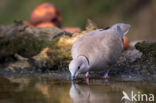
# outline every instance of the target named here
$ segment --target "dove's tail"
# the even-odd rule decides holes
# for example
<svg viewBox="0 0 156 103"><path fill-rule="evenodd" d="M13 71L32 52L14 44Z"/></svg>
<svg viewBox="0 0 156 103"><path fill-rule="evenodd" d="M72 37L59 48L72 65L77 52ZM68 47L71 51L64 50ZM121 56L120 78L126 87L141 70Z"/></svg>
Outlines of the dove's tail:
<svg viewBox="0 0 156 103"><path fill-rule="evenodd" d="M113 29L122 37L128 33L130 26L130 24L118 23L119 24L115 24L110 28Z"/></svg>
<svg viewBox="0 0 156 103"><path fill-rule="evenodd" d="M114 29L116 31L119 36L123 46L123 36L127 34L129 30L130 26L130 24L118 23L119 24L115 24L109 29Z"/></svg>

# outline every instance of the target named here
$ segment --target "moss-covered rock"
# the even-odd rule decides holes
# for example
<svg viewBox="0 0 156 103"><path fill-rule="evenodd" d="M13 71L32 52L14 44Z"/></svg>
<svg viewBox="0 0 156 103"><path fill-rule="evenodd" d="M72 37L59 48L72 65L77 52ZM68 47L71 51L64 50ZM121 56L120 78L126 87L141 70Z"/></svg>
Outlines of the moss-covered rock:
<svg viewBox="0 0 156 103"><path fill-rule="evenodd" d="M147 58L151 58L156 59L156 41L150 41L152 42L148 41L144 41L139 43L138 43L135 45L136 49L137 49L143 53L145 57L146 56Z"/></svg>
<svg viewBox="0 0 156 103"><path fill-rule="evenodd" d="M45 48L37 55L33 57L34 62L33 62L37 69L38 68L42 68L42 70L46 69L59 70L66 70L68 67L68 65L71 59L72 59L71 54L71 48L74 41L78 38L86 33L85 31L81 33L76 33L71 36L64 35L60 37L55 38L52 40L51 41L50 45L46 48Z"/></svg>
<svg viewBox="0 0 156 103"><path fill-rule="evenodd" d="M28 58L38 54L41 50L51 44L51 39L52 41L54 37L55 38L64 34L68 34L67 35L70 33L65 33L65 32L57 28L30 28L24 27L23 25L21 26L13 26L11 27L7 30L2 30L5 32L0 33L0 49L1 47L0 53L0 57L6 57L12 55L16 53L20 54L21 56L28 57Z"/></svg>
<svg viewBox="0 0 156 103"><path fill-rule="evenodd" d="M144 69L142 70L147 71L151 74L156 74L156 41L142 41L144 42L140 42L135 45L136 49L137 49L141 52L142 52L143 55L142 56L140 60L141 65L141 69Z"/></svg>
<svg viewBox="0 0 156 103"><path fill-rule="evenodd" d="M52 27L54 28L40 28L32 27L34 28L29 28L25 25L21 24L22 25L8 26L0 26L0 65L7 64L14 62L21 61L16 58L15 54L17 54L23 57L28 58L29 63L35 55L44 54L43 53L47 47L50 48L47 53L48 53L47 56L49 56L48 62L49 62L54 65L54 62L50 62L53 61L57 62L60 60L55 60L55 58L62 58L62 56L66 58L67 54L70 54L65 51L64 52L64 48L57 46L57 43L60 37L61 37L64 35L68 37L72 36L71 35L70 33L65 32L62 30L58 28ZM47 58L42 57L42 55L41 56L42 58L40 59L44 58L43 61ZM32 62L31 64L33 64ZM18 65L17 67L19 67ZM51 68L53 68L52 66ZM68 49L69 51L69 48ZM51 50L53 51L50 51ZM51 57L53 58L50 58Z"/></svg>

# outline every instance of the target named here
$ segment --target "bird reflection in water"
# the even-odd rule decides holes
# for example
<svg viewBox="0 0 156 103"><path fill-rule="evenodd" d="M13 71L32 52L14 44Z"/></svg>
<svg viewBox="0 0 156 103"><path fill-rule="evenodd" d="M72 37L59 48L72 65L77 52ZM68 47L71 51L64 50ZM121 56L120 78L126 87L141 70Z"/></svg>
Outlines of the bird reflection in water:
<svg viewBox="0 0 156 103"><path fill-rule="evenodd" d="M71 98L73 102L74 103L112 103L118 101L120 101L121 95L117 95L120 94L116 92L118 91L110 91L110 87L109 86L101 85L103 86L99 85L84 85L86 84L79 85L73 82L72 81L71 89L70 87L69 93ZM111 92L115 92L113 93Z"/></svg>

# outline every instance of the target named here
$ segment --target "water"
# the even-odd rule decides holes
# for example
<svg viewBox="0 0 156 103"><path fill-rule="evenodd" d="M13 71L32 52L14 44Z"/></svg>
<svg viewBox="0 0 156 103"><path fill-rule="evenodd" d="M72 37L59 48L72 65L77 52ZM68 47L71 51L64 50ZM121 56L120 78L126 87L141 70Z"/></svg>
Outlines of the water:
<svg viewBox="0 0 156 103"><path fill-rule="evenodd" d="M57 79L53 79L50 77L44 77L36 76L32 77L10 77L4 78L6 77L0 77L0 103L121 103L125 101L120 102L123 95L122 93L123 89L128 95L133 91L137 94L139 90L141 94L142 93L146 93L149 94L151 93L155 95L156 95L156 83L142 82L119 82L109 81L99 80L101 79L93 80L95 79L90 80L89 84L84 81L85 80L81 80L75 81L77 82L72 84L70 80ZM148 103L146 102L137 102L140 103ZM126 102L124 103L128 103L130 102Z"/></svg>

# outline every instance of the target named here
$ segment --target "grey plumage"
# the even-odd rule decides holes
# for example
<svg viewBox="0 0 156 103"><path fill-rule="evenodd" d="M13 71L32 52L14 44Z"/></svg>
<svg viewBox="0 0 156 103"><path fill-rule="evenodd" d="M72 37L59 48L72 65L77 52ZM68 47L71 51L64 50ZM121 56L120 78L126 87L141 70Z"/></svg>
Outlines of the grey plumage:
<svg viewBox="0 0 156 103"><path fill-rule="evenodd" d="M123 47L123 35L125 35L128 31L130 27L130 25L128 24L115 24L110 28L106 30L100 29L95 30L88 33L77 39L74 43L72 47L72 57L73 59L69 66L70 71L73 76L77 75L82 72L85 72L93 70L97 71L98 70L104 70L108 68L109 64L113 64L118 58L121 54Z"/></svg>

